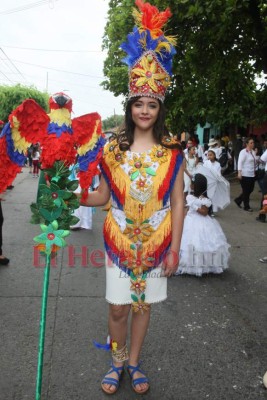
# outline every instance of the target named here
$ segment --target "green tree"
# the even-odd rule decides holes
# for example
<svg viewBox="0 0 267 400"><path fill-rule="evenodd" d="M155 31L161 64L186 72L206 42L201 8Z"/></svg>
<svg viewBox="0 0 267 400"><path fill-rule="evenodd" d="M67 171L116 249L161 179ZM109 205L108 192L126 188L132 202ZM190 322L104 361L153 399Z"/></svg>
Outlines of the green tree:
<svg viewBox="0 0 267 400"><path fill-rule="evenodd" d="M199 121L202 125L207 121L222 127L233 125L243 127L253 120L258 122L264 119L267 99L266 80L259 88L254 79L267 73L267 3L262 0L160 0L154 0L153 4L161 10L169 6L172 11L173 15L168 25L168 34L173 34L177 36L177 53L174 58L173 69L173 81L165 102L168 112L168 119L169 127L175 132L186 129L191 131ZM123 0L110 0L109 5L109 19L105 29L103 41L103 47L109 51L104 66L104 73L106 78L102 85L117 95L121 94L127 95L127 67L122 65L121 60L124 55L118 48L122 41L126 40L126 35L133 29L133 19L130 14L135 1Z"/></svg>
<svg viewBox="0 0 267 400"><path fill-rule="evenodd" d="M124 116L122 115L115 115L110 117L109 117L104 120L103 121L102 126L103 124L103 129L104 131L115 128L122 125L124 121Z"/></svg>
<svg viewBox="0 0 267 400"><path fill-rule="evenodd" d="M15 86L0 86L0 119L6 122L11 112L25 100L30 98L35 100L47 113L48 111L48 104L49 94L38 91L35 87L27 87L20 85Z"/></svg>

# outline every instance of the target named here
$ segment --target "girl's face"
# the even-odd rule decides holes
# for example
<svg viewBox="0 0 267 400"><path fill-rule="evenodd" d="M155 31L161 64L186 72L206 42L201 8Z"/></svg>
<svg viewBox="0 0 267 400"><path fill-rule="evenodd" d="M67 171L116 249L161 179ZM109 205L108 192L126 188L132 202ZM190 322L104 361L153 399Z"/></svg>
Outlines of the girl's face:
<svg viewBox="0 0 267 400"><path fill-rule="evenodd" d="M188 151L189 155L194 156L195 154L195 147L193 146L189 148Z"/></svg>
<svg viewBox="0 0 267 400"><path fill-rule="evenodd" d="M155 99L148 97L142 97L136 101L132 104L131 109L132 119L135 124L135 126L142 130L148 130L152 128L157 120L160 108L159 101Z"/></svg>
<svg viewBox="0 0 267 400"><path fill-rule="evenodd" d="M208 154L208 160L213 161L215 161L215 154L213 152L209 151Z"/></svg>
<svg viewBox="0 0 267 400"><path fill-rule="evenodd" d="M254 141L253 140L249 140L249 143L248 141L247 146L248 150L252 150L254 147Z"/></svg>

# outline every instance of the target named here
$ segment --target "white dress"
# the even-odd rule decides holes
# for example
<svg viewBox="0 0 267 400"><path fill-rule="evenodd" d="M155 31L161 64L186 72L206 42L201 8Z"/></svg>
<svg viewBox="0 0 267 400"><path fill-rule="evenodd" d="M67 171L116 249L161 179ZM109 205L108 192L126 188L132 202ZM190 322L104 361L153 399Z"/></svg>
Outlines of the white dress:
<svg viewBox="0 0 267 400"><path fill-rule="evenodd" d="M196 171L196 159L195 157L191 158L188 157L188 155L185 155L186 164L186 168L188 172L193 176ZM190 177L184 172L184 192L186 193L190 193L190 189L191 181Z"/></svg>
<svg viewBox="0 0 267 400"><path fill-rule="evenodd" d="M208 215L204 216L198 213L197 210L203 205L210 207L212 202L207 198L198 198L192 195L188 195L186 199L189 209L184 221L184 224L180 252L180 260L176 275L185 274L200 276L207 273L214 273L218 274L223 272L228 266L229 254L229 247L230 247L219 223Z"/></svg>
<svg viewBox="0 0 267 400"><path fill-rule="evenodd" d="M90 207L80 206L79 208L75 209L72 215L78 218L79 218L79 220L76 224L71 226L70 228L73 229L77 229L81 228L89 230L93 229L92 228L92 217L93 211L92 207ZM73 165L69 167L71 173L69 177L70 180L77 180L77 165ZM76 193L81 193L81 189L80 184L77 189L73 192Z"/></svg>
<svg viewBox="0 0 267 400"><path fill-rule="evenodd" d="M71 229L75 229L80 228L90 230L92 229L92 219L93 211L92 207L90 207L80 206L79 208L75 209L72 215L77 217L79 220L76 224L71 226ZM79 193L81 192L81 188L80 186L73 192L75 193Z"/></svg>

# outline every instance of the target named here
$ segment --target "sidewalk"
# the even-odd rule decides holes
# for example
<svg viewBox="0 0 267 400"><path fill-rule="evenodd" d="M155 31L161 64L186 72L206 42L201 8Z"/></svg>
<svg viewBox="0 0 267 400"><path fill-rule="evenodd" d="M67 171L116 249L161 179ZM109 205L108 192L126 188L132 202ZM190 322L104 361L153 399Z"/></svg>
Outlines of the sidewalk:
<svg viewBox="0 0 267 400"><path fill-rule="evenodd" d="M267 265L260 263L257 259L267 255L267 224L255 222L257 212L247 213L233 203L225 210L218 213L217 219L222 226L231 245L231 261L229 270L222 275L202 277L179 276L169 279L168 300L152 307L151 323L142 356L143 366L151 381L151 391L145 396L137 396L131 389L129 377L125 375L118 393L112 397L121 400L141 399L154 400L258 400L267 398L267 393L262 384L262 378L267 368ZM107 333L107 305L104 299L105 281L105 268L95 266L100 261L103 249L102 224L105 213L99 209L93 217L93 231L76 231L66 238L69 245L73 245L76 256L74 268L70 266L72 255L68 247L58 256L56 267L51 268L47 320L42 400L100 400L108 398L100 390L100 382L109 365L109 354L95 349L92 344L93 339L104 343ZM40 232L39 226L28 223L31 215L29 204L35 200L38 181L25 169L16 177L14 190L5 192L6 201L2 203L5 220L4 225L4 254L11 259L10 266L0 268L0 353L1 357L0 400L34 400L43 273L43 268L33 265L38 263L33 255L33 237ZM260 194L256 183L251 203L252 209L259 210ZM239 183L231 180L231 198L235 197L239 191ZM85 248L92 259L85 259Z"/></svg>

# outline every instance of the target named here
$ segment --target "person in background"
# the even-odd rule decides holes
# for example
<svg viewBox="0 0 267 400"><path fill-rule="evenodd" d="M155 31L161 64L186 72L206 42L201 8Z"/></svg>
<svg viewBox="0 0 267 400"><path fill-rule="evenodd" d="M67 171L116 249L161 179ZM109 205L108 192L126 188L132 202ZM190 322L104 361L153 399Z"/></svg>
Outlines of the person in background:
<svg viewBox="0 0 267 400"><path fill-rule="evenodd" d="M253 211L249 204L250 196L254 189L255 181L256 160L255 156L254 147L254 140L248 137L245 141L247 147L240 151L238 162L238 178L240 182L242 190L241 194L236 198L234 200L238 207L241 208L241 204L244 203L244 210L249 212Z"/></svg>
<svg viewBox="0 0 267 400"><path fill-rule="evenodd" d="M39 170L40 154L39 150L38 145L35 145L33 148L32 154L33 170L33 178L38 177L39 177Z"/></svg>
<svg viewBox="0 0 267 400"><path fill-rule="evenodd" d="M92 217L93 213L93 209L90 207L85 207L81 205L79 208L75 209L72 215L80 219L79 220L76 224L70 226L71 231L72 230L78 230L83 229L90 230L92 229L93 221ZM73 181L74 180L79 180L78 175L79 170L79 166L78 164L74 164L69 167L71 173L70 174L69 179ZM77 189L73 192L76 193L81 193L81 189L80 184Z"/></svg>
<svg viewBox="0 0 267 400"><path fill-rule="evenodd" d="M193 142L191 138L190 137L186 143L186 146L184 150L184 154L187 155L189 150L193 145Z"/></svg>
<svg viewBox="0 0 267 400"><path fill-rule="evenodd" d="M2 206L1 202L4 200L1 193L0 194L0 265L6 265L9 263L9 259L5 257L2 253L3 236L2 232L3 228L4 217L3 216ZM0 135L4 125L4 121L0 120ZM12 189L15 186L11 185L7 188Z"/></svg>
<svg viewBox="0 0 267 400"><path fill-rule="evenodd" d="M208 160L208 151L209 147L207 143L206 142L203 146L203 155L202 157L203 165L205 161Z"/></svg>
<svg viewBox="0 0 267 400"><path fill-rule="evenodd" d="M32 159L33 147L34 147L31 143L31 145L27 150L27 156L29 163L29 173L32 173L33 160Z"/></svg>
<svg viewBox="0 0 267 400"><path fill-rule="evenodd" d="M216 159L216 155L215 151L211 150L208 150L207 156L207 160L203 163L203 166L209 169L215 170L217 173L221 175L221 168L220 164Z"/></svg>
<svg viewBox="0 0 267 400"><path fill-rule="evenodd" d="M216 159L216 155L214 151L212 150L208 150L208 154L207 155L208 159L204 162L203 166L209 169L214 171L218 174L221 175L221 168L220 164ZM212 204L209 210L209 214L211 217L215 217L215 213L213 209L213 208Z"/></svg>
<svg viewBox="0 0 267 400"><path fill-rule="evenodd" d="M209 210L211 206L211 201L207 196L207 178L202 174L196 172L192 184L193 194L189 194L186 198L187 206L189 208L185 218L180 250L180 259L179 266L175 275L188 274L198 276L209 273L220 274L228 267L229 254L229 245L220 225L217 221L209 216Z"/></svg>
<svg viewBox="0 0 267 400"><path fill-rule="evenodd" d="M260 158L261 163L265 166L265 173L261 183L262 192L261 207L262 209L263 207L264 196L267 195L267 149L266 149ZM256 220L259 222L261 222L265 223L266 221L266 214L260 213L259 214L257 218L256 216Z"/></svg>
<svg viewBox="0 0 267 400"><path fill-rule="evenodd" d="M218 159L220 154L220 150L218 146L218 140L212 139L211 138L208 144L209 147L208 150L211 150L215 152L216 158L217 159Z"/></svg>
<svg viewBox="0 0 267 400"><path fill-rule="evenodd" d="M221 139L219 143L219 150L217 154L217 159L220 164L221 168L221 174L223 174L227 171L229 166L232 162L232 157L224 141Z"/></svg>
<svg viewBox="0 0 267 400"><path fill-rule="evenodd" d="M236 138L237 139L233 140L233 145L234 163L234 170L237 171L238 161L239 156L240 152L244 147L243 145L243 141L240 134L236 134Z"/></svg>
<svg viewBox="0 0 267 400"><path fill-rule="evenodd" d="M6 265L9 263L9 259L3 255L2 251L3 239L3 224L4 220L2 208L2 204L1 204L4 199L3 198L0 193L0 265Z"/></svg>
<svg viewBox="0 0 267 400"><path fill-rule="evenodd" d="M204 154L203 148L200 144L198 136L197 135L195 136L196 148L197 156L199 161L202 162L203 162L203 152Z"/></svg>
<svg viewBox="0 0 267 400"><path fill-rule="evenodd" d="M196 155L196 150L195 146L190 146L192 147L188 148L188 152L184 157L183 164L184 162L184 200L190 191L191 183L193 177L198 163L198 158Z"/></svg>

